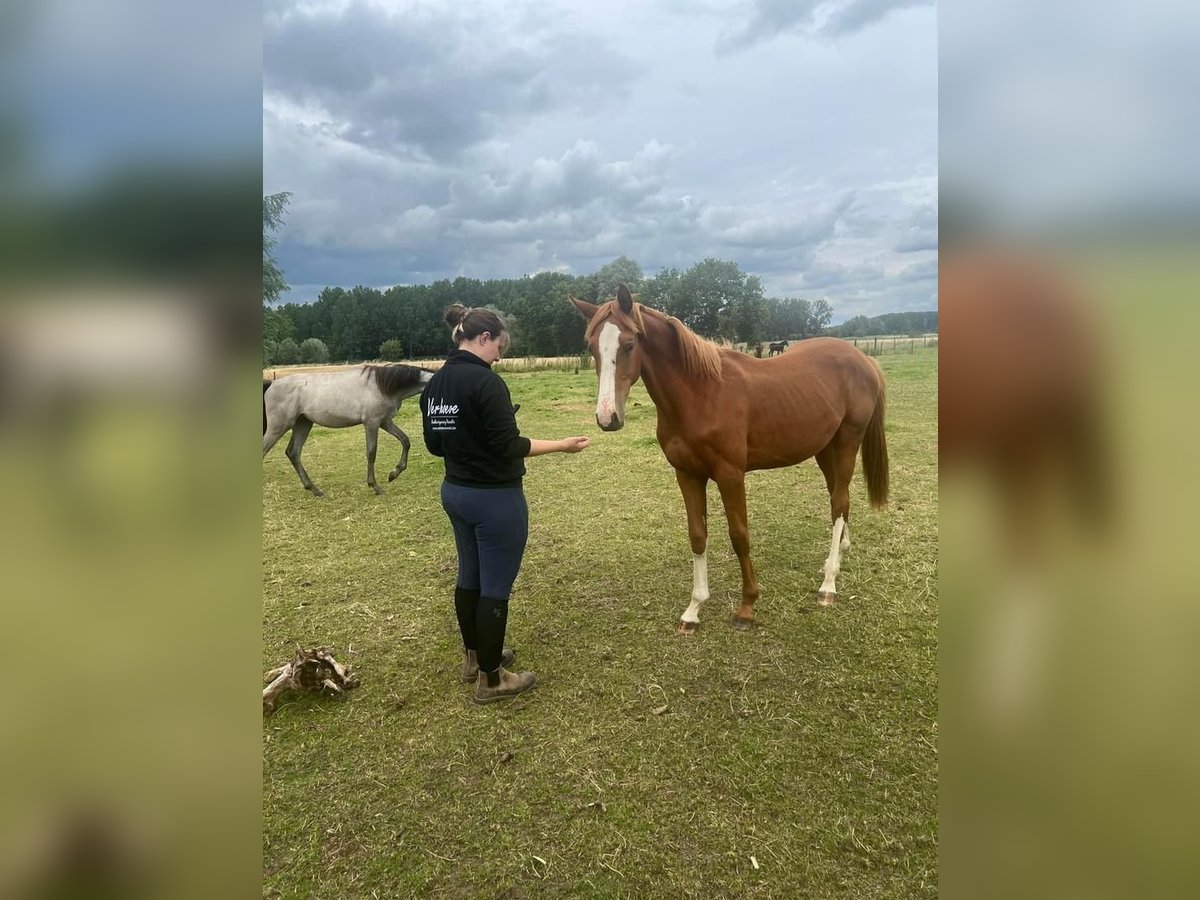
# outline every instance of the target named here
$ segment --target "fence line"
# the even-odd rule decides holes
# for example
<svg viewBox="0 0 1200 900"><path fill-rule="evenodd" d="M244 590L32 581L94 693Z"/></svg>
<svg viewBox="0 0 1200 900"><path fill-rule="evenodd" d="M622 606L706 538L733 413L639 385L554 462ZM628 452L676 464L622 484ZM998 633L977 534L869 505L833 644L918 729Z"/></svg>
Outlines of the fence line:
<svg viewBox="0 0 1200 900"><path fill-rule="evenodd" d="M502 373L516 373L542 371L578 372L591 370L593 366L590 352L585 351L577 355L552 357L519 357L503 358L495 364L494 369ZM936 348L938 344L938 335L926 335L921 337L865 338L842 338L872 356L878 356L884 353L914 353L917 346L924 348ZM377 360L352 363L337 363L264 367L263 376L272 379L284 375L307 372L335 371L370 364L390 365L395 363ZM444 358L434 359L404 360L404 364L420 366L433 369L441 368ZM754 345L735 345L735 350L754 356ZM803 341L791 341L790 347L798 346Z"/></svg>
<svg viewBox="0 0 1200 900"><path fill-rule="evenodd" d="M869 356L878 356L885 353L914 353L917 346L924 348L938 348L938 335L926 335L918 337L877 337L845 338Z"/></svg>

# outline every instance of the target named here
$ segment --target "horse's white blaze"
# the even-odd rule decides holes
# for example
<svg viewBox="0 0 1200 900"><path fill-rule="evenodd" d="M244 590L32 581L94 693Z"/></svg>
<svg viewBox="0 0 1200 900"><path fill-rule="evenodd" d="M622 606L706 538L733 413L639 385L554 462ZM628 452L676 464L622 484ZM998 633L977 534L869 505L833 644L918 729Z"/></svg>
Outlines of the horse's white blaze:
<svg viewBox="0 0 1200 900"><path fill-rule="evenodd" d="M686 622L698 622L700 606L710 597L708 582L706 553L693 554L693 589L690 603L680 619Z"/></svg>
<svg viewBox="0 0 1200 900"><path fill-rule="evenodd" d="M596 412L597 421L605 425L609 424L617 413L615 382L616 356L619 348L619 329L610 321L602 327L598 342L600 363L599 390Z"/></svg>
<svg viewBox="0 0 1200 900"><path fill-rule="evenodd" d="M844 528L846 524L843 517L839 516L832 526L832 531L830 552L824 567L824 579L820 589L822 593L835 594L836 590L835 579L840 570L840 561L841 541Z"/></svg>

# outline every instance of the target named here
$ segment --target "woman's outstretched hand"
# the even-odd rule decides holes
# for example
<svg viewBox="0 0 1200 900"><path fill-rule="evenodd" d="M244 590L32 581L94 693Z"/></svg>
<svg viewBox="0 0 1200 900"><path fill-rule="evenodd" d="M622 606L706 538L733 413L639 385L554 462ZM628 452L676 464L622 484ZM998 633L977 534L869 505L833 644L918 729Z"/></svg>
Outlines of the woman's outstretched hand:
<svg viewBox="0 0 1200 900"><path fill-rule="evenodd" d="M577 436L556 440L548 440L530 439L530 449L527 456L538 456L555 452L578 453L590 445L590 439L582 436Z"/></svg>

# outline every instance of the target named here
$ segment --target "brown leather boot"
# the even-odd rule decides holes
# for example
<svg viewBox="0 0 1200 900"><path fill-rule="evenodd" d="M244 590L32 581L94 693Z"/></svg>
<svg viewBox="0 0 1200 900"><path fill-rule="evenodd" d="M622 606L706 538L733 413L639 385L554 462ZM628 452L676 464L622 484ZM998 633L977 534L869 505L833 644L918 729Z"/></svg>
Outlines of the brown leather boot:
<svg viewBox="0 0 1200 900"><path fill-rule="evenodd" d="M474 700L477 704L485 704L511 698L533 687L536 683L536 676L533 672L513 673L501 666L498 671L497 684L489 685L488 673L480 671L477 678Z"/></svg>
<svg viewBox="0 0 1200 900"><path fill-rule="evenodd" d="M476 650L464 651L465 655L461 675L463 683L468 683L476 681L479 671ZM506 667L512 665L515 660L515 652L509 648L503 648L501 658L501 666Z"/></svg>

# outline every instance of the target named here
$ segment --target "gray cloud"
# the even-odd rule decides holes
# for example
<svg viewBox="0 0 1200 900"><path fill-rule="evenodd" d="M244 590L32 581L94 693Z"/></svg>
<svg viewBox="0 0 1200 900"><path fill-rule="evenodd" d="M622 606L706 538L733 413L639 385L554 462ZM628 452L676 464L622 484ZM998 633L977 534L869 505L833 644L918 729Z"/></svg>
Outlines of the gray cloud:
<svg viewBox="0 0 1200 900"><path fill-rule="evenodd" d="M936 38L932 14L841 37L840 59L809 58L779 44L764 43L751 53L717 56L712 49L729 9L699 3L703 15L680 15L693 0L614 0L603 6L502 5L470 0L441 6L401 2L304 3L274 0L267 9L263 118L264 190L294 192L277 253L297 300L311 299L326 285L418 283L452 277L513 277L544 270L588 273L622 254L636 259L649 274L667 266L686 268L708 256L731 260L761 279L769 296L828 296L836 315L936 306L936 285L899 274L933 256L936 248Z"/></svg>
<svg viewBox="0 0 1200 900"><path fill-rule="evenodd" d="M676 151L652 141L627 160L607 161L592 143L579 142L556 160L540 158L525 168L508 171L434 171L430 190L447 178L445 202L408 204L405 209L364 217L361 207L325 211L297 206L294 214L304 220L305 242L321 245L340 243L370 256L396 246L421 249L413 256L426 259L436 246L447 259L473 257L479 266L490 259L525 260L528 268L554 267L560 258L606 262L637 247L635 256L651 271L670 265L689 265L708 255L739 258L759 272L788 271L833 237L840 219L855 201L852 193L802 215L711 204L669 193L665 179ZM419 270L402 271L396 281L419 280ZM364 200L370 203L370 188L364 184ZM541 255L552 244L554 257Z"/></svg>
<svg viewBox="0 0 1200 900"><path fill-rule="evenodd" d="M893 247L897 253L911 253L938 249L938 219L936 207L931 203L919 207L911 214L899 240Z"/></svg>
<svg viewBox="0 0 1200 900"><path fill-rule="evenodd" d="M890 274L879 259L851 265L819 260L811 265L790 293L800 297L829 296L834 302L834 322L840 322L858 315L875 315L885 312L929 310L937 308L937 262L933 260L911 265Z"/></svg>
<svg viewBox="0 0 1200 900"><path fill-rule="evenodd" d="M849 35L883 19L891 12L908 7L932 5L933 0L753 0L735 11L739 20L722 35L717 44L718 52L737 52L785 34L834 38Z"/></svg>
<svg viewBox="0 0 1200 900"><path fill-rule="evenodd" d="M343 139L368 147L412 152L436 159L451 157L503 130L511 121L566 109L591 109L620 101L637 66L609 48L571 31L553 31L528 16L490 17L466 4L391 10L381 5L353 2L343 7L278 6L265 20L263 46L263 91L327 111Z"/></svg>
<svg viewBox="0 0 1200 900"><path fill-rule="evenodd" d="M860 285L880 283L885 276L883 266L877 262L868 262L853 266L822 262L818 262L809 267L803 277L804 284L808 287L817 289L847 283L855 283Z"/></svg>
<svg viewBox="0 0 1200 900"><path fill-rule="evenodd" d="M822 34L830 36L840 36L850 34L881 20L892 12L900 9L933 4L934 0L846 0L846 2L831 4L828 18L819 29Z"/></svg>

